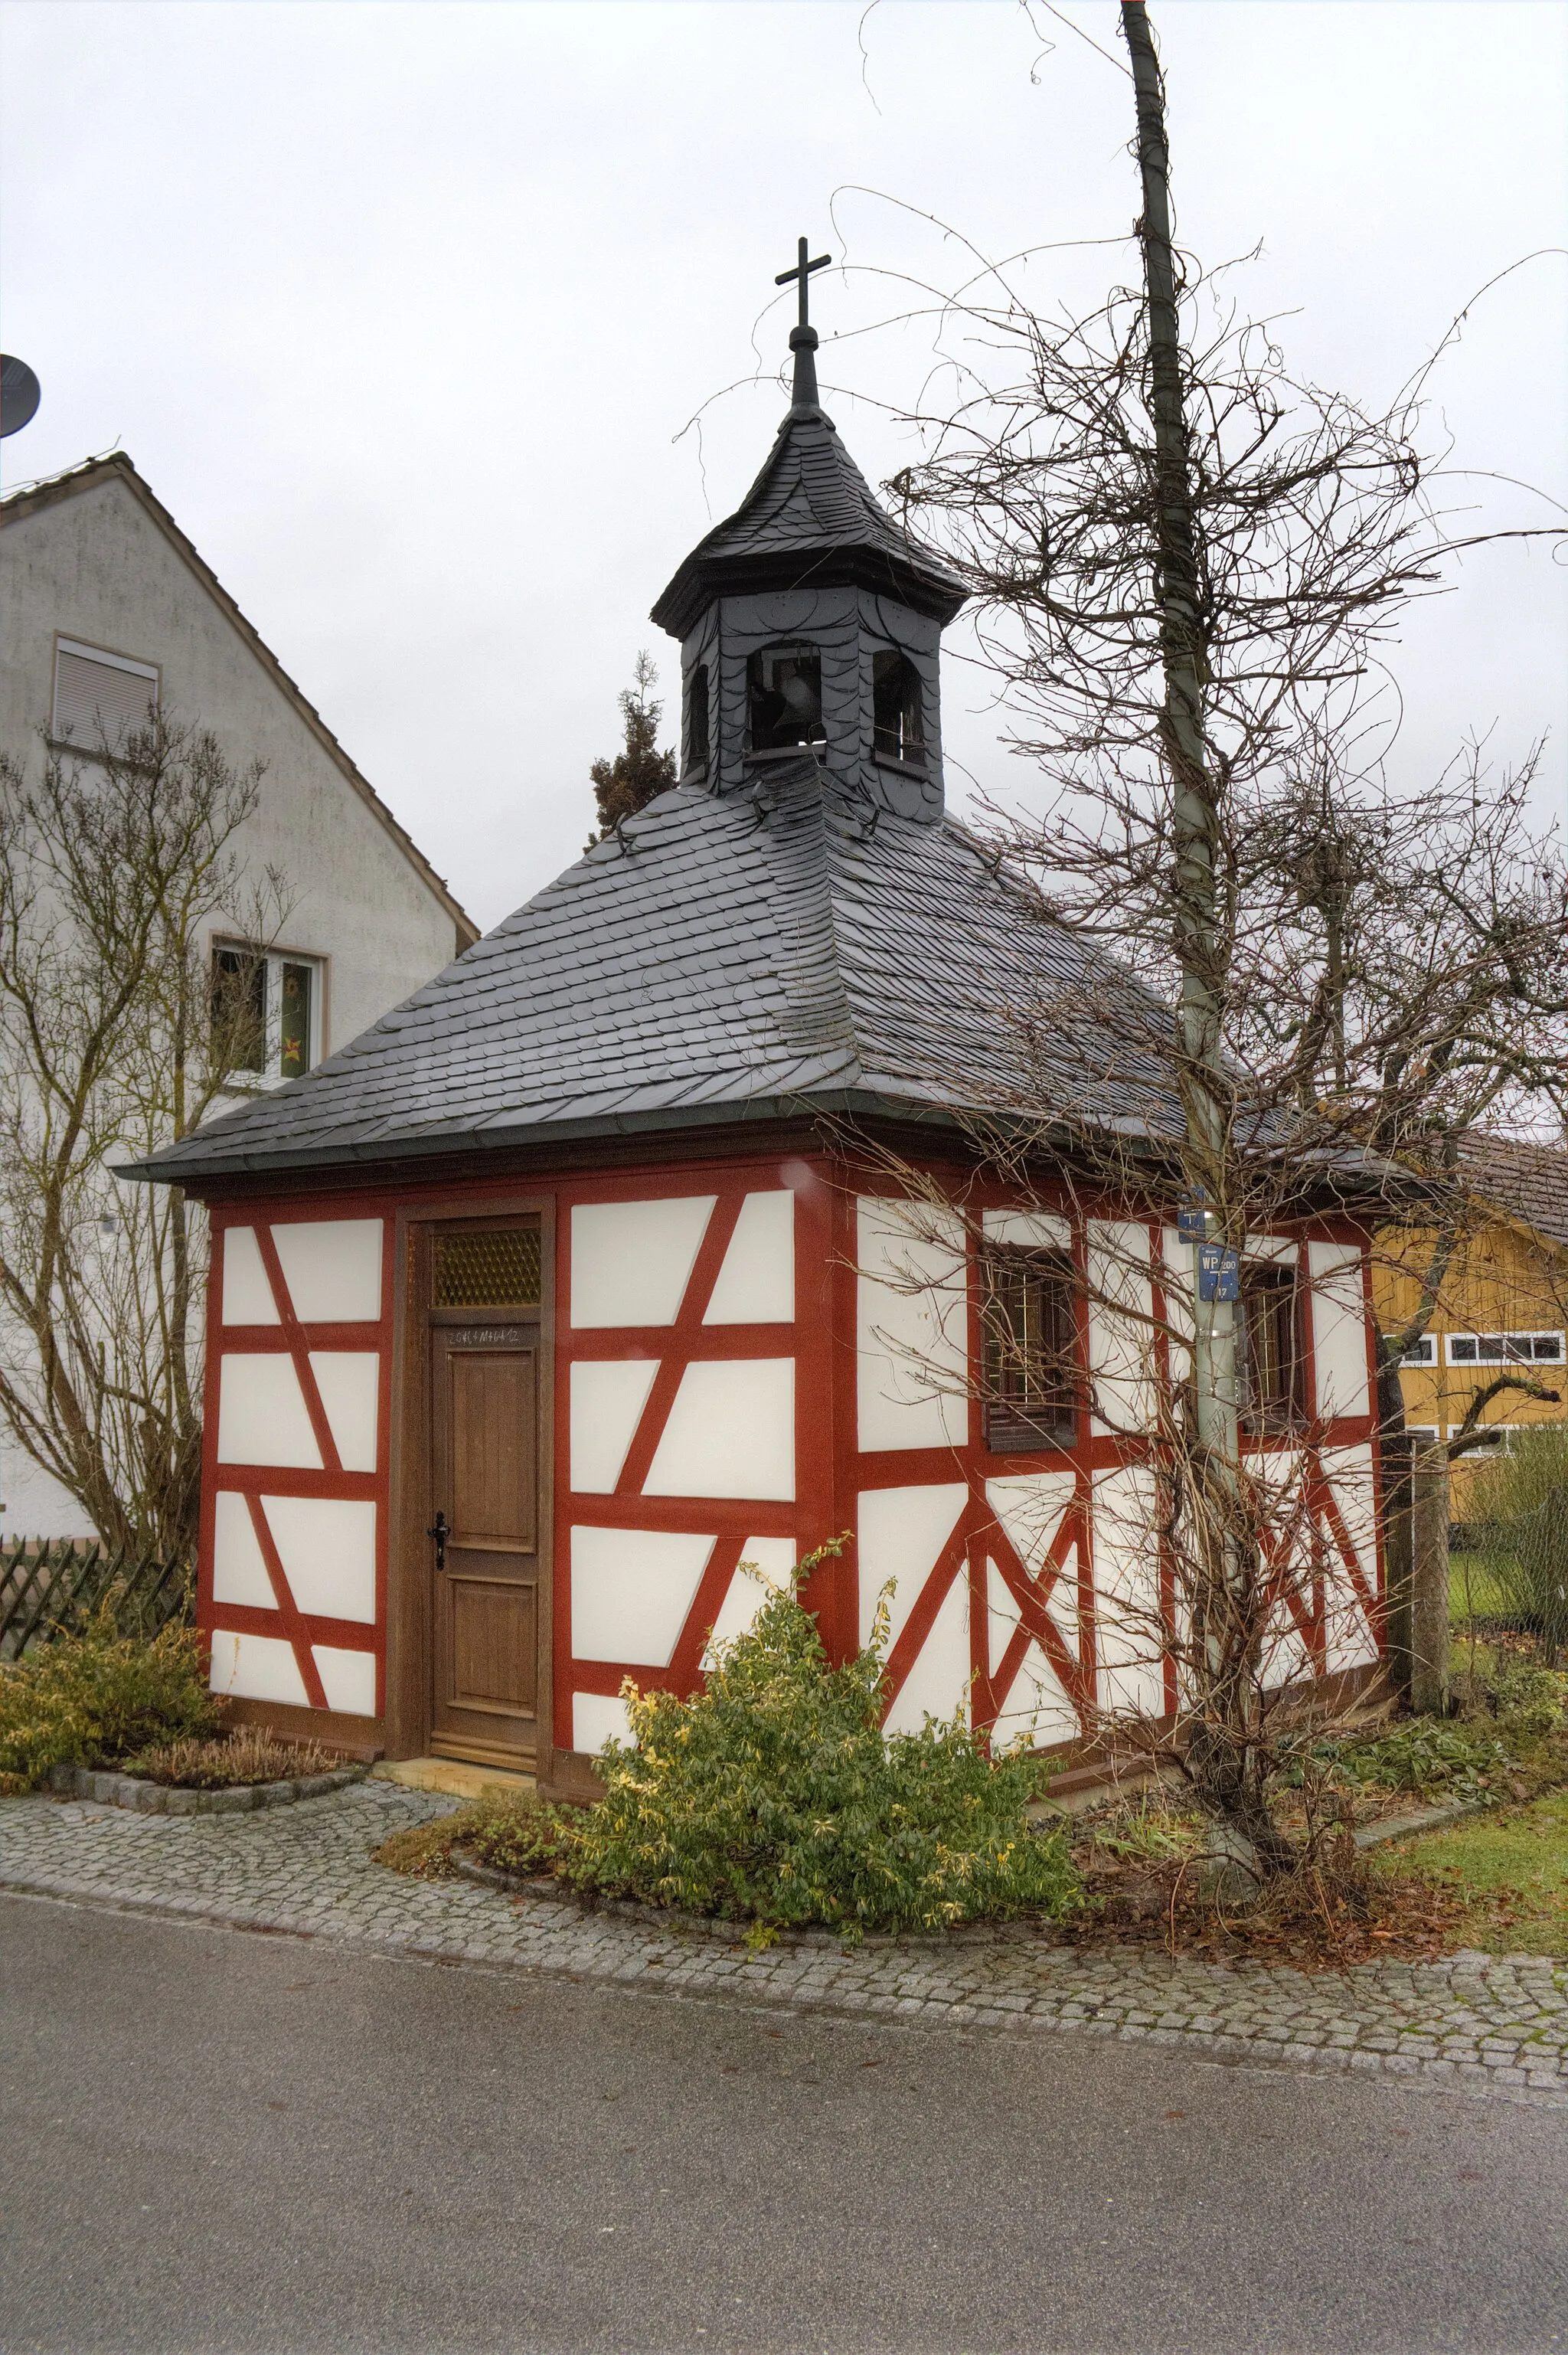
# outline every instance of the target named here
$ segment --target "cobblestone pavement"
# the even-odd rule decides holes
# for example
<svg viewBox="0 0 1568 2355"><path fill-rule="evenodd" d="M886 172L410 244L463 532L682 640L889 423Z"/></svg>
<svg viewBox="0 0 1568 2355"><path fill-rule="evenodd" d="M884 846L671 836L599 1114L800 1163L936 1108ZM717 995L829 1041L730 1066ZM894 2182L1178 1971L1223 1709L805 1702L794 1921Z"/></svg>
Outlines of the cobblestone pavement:
<svg viewBox="0 0 1568 2355"><path fill-rule="evenodd" d="M1464 1953L1436 1963L1383 1963L1314 1976L1286 1967L1173 1961L1141 1948L1082 1953L1011 1934L862 1946L784 1942L761 1953L613 1915L455 1882L421 1882L374 1864L370 1851L393 1831L447 1812L456 1802L375 1781L258 1816L183 1817L136 1815L90 1803L30 1798L0 1801L0 1887L104 1905L368 1944L387 1952L531 1970L839 2015L1013 2034L1072 2031L1325 2069L1394 2072L1568 2108L1568 1963Z"/></svg>

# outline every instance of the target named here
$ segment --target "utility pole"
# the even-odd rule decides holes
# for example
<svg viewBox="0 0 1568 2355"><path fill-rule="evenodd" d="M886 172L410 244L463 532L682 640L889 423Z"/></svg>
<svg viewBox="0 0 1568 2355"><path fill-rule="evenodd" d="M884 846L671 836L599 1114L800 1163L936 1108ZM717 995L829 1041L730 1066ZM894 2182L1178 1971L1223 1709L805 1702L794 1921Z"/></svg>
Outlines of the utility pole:
<svg viewBox="0 0 1568 2355"><path fill-rule="evenodd" d="M1191 462L1184 403L1163 84L1144 0L1122 0L1121 21L1132 64L1142 197L1139 234L1144 261L1158 506L1156 588L1164 691L1160 730L1171 780L1176 893L1174 947L1180 973L1178 1031L1188 1188L1218 1213L1220 1241L1238 1251L1242 1241L1226 1171L1226 1089L1222 1050L1220 946L1216 911L1217 807L1206 749L1204 690L1210 674L1202 630ZM1201 1540L1210 1562L1213 1604L1202 1634L1209 1668L1221 1674L1225 1648L1218 1621L1237 1587L1239 1466L1237 1307L1193 1285L1196 1449L1207 1492ZM1244 1761L1214 1759L1220 1775L1243 1772Z"/></svg>

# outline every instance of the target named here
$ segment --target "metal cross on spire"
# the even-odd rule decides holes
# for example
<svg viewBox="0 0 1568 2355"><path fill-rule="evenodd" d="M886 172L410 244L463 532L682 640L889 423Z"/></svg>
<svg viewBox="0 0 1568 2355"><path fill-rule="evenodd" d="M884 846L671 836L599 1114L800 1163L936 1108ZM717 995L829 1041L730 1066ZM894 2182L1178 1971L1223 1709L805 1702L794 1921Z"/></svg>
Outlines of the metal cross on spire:
<svg viewBox="0 0 1568 2355"><path fill-rule="evenodd" d="M826 254L809 261L809 240L802 236L798 240L798 261L794 268L777 274L775 283L781 286L795 281L799 281L799 326L809 326L809 278L810 274L830 265L832 257Z"/></svg>
<svg viewBox="0 0 1568 2355"><path fill-rule="evenodd" d="M809 240L802 236L798 241L798 261L794 268L776 275L776 283L781 286L795 281L799 285L799 319L789 338L794 358L792 405L793 410L817 410L819 404L814 359L819 338L809 319L809 278L813 273L831 265L831 255L809 258Z"/></svg>

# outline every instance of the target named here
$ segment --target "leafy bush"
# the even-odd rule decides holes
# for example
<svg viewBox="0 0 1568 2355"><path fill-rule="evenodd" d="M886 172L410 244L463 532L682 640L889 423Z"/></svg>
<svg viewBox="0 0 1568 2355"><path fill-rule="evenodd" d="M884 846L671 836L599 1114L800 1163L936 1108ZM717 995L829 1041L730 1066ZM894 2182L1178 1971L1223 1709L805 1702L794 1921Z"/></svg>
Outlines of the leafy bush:
<svg viewBox="0 0 1568 2355"><path fill-rule="evenodd" d="M977 1917L1038 1912L1060 1917L1079 1903L1079 1883L1061 1833L1035 1830L1024 1812L1044 1779L1038 1762L1019 1755L990 1760L960 1721L883 1738L883 1663L874 1644L842 1668L829 1666L814 1620L788 1590L768 1596L749 1631L718 1647L704 1693L690 1700L625 1688L638 1748L610 1742L601 1761L605 1797L546 1837L561 1840L554 1869L572 1883L661 1905L743 1918L771 1928L820 1923L846 1931L936 1929Z"/></svg>
<svg viewBox="0 0 1568 2355"><path fill-rule="evenodd" d="M525 1877L551 1873L570 1851L579 1811L568 1811L499 1789L486 1792L450 1820L457 1846L490 1868Z"/></svg>
<svg viewBox="0 0 1568 2355"><path fill-rule="evenodd" d="M1312 1764L1328 1770L1330 1777L1352 1785L1394 1791L1440 1792L1453 1797L1484 1797L1491 1781L1510 1763L1507 1748L1497 1733L1472 1723L1433 1718L1421 1718L1397 1722L1365 1736L1322 1736L1303 1744L1280 1770L1279 1780L1288 1786L1301 1786Z"/></svg>
<svg viewBox="0 0 1568 2355"><path fill-rule="evenodd" d="M1551 1425L1515 1432L1510 1454L1478 1469L1471 1505L1482 1519L1479 1550L1504 1623L1535 1635L1549 1666L1568 1647L1568 1425Z"/></svg>
<svg viewBox="0 0 1568 2355"><path fill-rule="evenodd" d="M106 1767L154 1745L185 1739L207 1739L219 1729L220 1708L207 1689L201 1638L195 1630L171 1625L151 1640L117 1634L111 1602L106 1600L79 1634L61 1636L18 1663L0 1665L0 1793L33 1788L58 1763Z"/></svg>
<svg viewBox="0 0 1568 2355"><path fill-rule="evenodd" d="M166 1785L186 1788L228 1788L313 1776L335 1771L347 1764L344 1756L313 1742L295 1744L281 1742L261 1728L245 1728L219 1739L187 1738L152 1746L124 1759L124 1772Z"/></svg>

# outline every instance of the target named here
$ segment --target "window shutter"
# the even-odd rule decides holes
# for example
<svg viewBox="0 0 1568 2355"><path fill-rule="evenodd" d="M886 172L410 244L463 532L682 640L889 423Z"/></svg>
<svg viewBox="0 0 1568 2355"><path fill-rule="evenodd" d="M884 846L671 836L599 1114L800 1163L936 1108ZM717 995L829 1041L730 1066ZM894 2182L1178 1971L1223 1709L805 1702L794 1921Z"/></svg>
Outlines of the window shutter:
<svg viewBox="0 0 1568 2355"><path fill-rule="evenodd" d="M125 730L145 724L149 704L158 702L158 676L155 667L60 642L57 653L52 735L58 741L68 741L79 749L90 751L105 738L112 746Z"/></svg>

